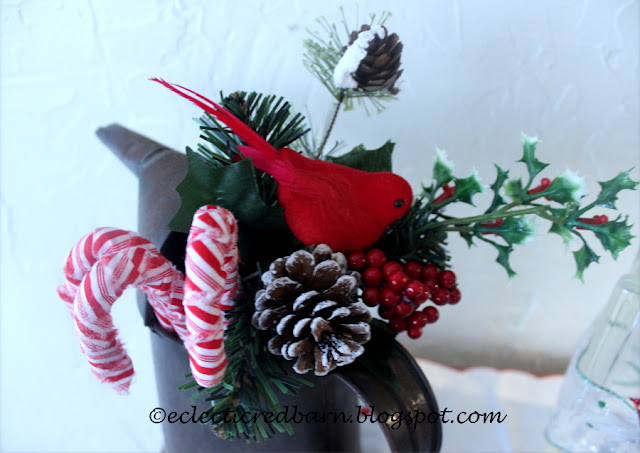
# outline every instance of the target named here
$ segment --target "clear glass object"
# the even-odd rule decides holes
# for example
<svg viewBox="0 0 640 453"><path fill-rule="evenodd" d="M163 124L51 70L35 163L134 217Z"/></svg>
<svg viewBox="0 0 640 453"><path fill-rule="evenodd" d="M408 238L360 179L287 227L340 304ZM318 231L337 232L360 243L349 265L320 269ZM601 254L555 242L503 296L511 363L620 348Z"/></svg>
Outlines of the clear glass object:
<svg viewBox="0 0 640 453"><path fill-rule="evenodd" d="M546 429L545 436L552 447L561 451L572 452L612 452L619 453L640 451L640 251L635 260L631 273L623 276L618 282L608 303L581 341L568 367L556 409Z"/></svg>

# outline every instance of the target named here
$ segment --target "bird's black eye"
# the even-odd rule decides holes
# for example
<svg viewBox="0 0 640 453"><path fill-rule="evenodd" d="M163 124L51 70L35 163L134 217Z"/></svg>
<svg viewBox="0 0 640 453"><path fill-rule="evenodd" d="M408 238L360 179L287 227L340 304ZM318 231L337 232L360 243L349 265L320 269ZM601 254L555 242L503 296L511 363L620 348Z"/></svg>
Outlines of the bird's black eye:
<svg viewBox="0 0 640 453"><path fill-rule="evenodd" d="M399 199L394 202L394 206L398 208L403 206L404 204L404 200L400 199Z"/></svg>

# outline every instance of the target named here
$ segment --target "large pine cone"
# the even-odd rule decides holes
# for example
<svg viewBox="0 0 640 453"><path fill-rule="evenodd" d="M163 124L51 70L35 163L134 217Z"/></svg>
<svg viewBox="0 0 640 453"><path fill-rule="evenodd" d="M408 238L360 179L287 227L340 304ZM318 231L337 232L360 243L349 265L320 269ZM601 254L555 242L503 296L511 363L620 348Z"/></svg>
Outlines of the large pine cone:
<svg viewBox="0 0 640 453"><path fill-rule="evenodd" d="M266 288L257 292L252 323L258 329L267 330L275 327L275 333L268 344L269 351L290 360L298 358L292 369L301 374L313 370L318 377L325 375L337 367L351 363L364 352L363 344L370 340L369 312L365 304L356 300L360 276L357 272L349 272L345 256L341 253L333 253L325 244L316 247L312 254L302 249L287 257L276 260L261 277Z"/></svg>
<svg viewBox="0 0 640 453"><path fill-rule="evenodd" d="M391 94L396 95L400 90L393 86L402 73L400 69L402 48L403 44L399 41L399 37L394 33L389 36L386 27L382 27L385 31L385 37L381 38L376 35L367 48L367 55L361 62L356 72L353 76L357 83L359 88L369 92L384 90L386 88ZM351 33L349 45L353 44L360 33L371 29L370 25L362 25L360 31L354 31Z"/></svg>

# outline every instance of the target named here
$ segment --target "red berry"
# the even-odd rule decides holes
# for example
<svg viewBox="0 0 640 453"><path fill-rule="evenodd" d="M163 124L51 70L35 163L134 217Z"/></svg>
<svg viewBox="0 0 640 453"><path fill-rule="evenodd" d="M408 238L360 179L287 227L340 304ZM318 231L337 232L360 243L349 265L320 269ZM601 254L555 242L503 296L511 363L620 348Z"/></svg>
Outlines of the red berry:
<svg viewBox="0 0 640 453"><path fill-rule="evenodd" d="M356 251L349 254L347 258L348 265L350 269L358 271L363 270L366 265L366 258L364 253L360 251Z"/></svg>
<svg viewBox="0 0 640 453"><path fill-rule="evenodd" d="M415 280L420 279L421 275L422 267L418 262L412 261L408 261L404 266L404 271L407 275L410 278Z"/></svg>
<svg viewBox="0 0 640 453"><path fill-rule="evenodd" d="M367 288L363 290L362 299L365 304L370 307L374 307L380 304L380 291L376 288Z"/></svg>
<svg viewBox="0 0 640 453"><path fill-rule="evenodd" d="M382 272L378 268L374 267L369 267L363 272L362 277L366 286L372 288L378 287L381 283L383 278Z"/></svg>
<svg viewBox="0 0 640 453"><path fill-rule="evenodd" d="M445 270L439 273L439 281L442 286L446 288L453 288L455 285L456 281L456 277L455 273L449 270Z"/></svg>
<svg viewBox="0 0 640 453"><path fill-rule="evenodd" d="M439 288L432 294L431 298L433 302L437 305L444 305L448 303L449 301L449 292L447 289L443 288Z"/></svg>
<svg viewBox="0 0 640 453"><path fill-rule="evenodd" d="M390 320L389 324L392 330L397 333L401 332L406 330L408 326L408 322L406 318L398 317L397 317Z"/></svg>
<svg viewBox="0 0 640 453"><path fill-rule="evenodd" d="M415 308L413 305L405 302L402 302L395 306L394 310L394 314L397 316L402 317L406 317L410 315L414 312Z"/></svg>
<svg viewBox="0 0 640 453"><path fill-rule="evenodd" d="M423 283L426 289L429 293L433 294L439 287L438 281L436 279L430 278L428 279L423 280Z"/></svg>
<svg viewBox="0 0 640 453"><path fill-rule="evenodd" d="M432 306L427 306L423 311L427 318L428 323L435 323L439 318L439 312L437 308Z"/></svg>
<svg viewBox="0 0 640 453"><path fill-rule="evenodd" d="M390 288L385 288L381 291L380 298L380 304L390 307L395 307L400 301L400 293L395 291Z"/></svg>
<svg viewBox="0 0 640 453"><path fill-rule="evenodd" d="M392 289L399 291L403 290L407 284L409 280L406 274L402 271L398 271L391 274L387 279L388 286Z"/></svg>
<svg viewBox="0 0 640 453"><path fill-rule="evenodd" d="M398 262L394 261L389 261L384 264L382 268L383 274L387 277L393 273L398 271L402 271L403 269L402 265Z"/></svg>
<svg viewBox="0 0 640 453"><path fill-rule="evenodd" d="M421 275L423 280L428 279L436 279L438 276L439 271L437 267L435 265L431 264L426 264L422 269Z"/></svg>
<svg viewBox="0 0 640 453"><path fill-rule="evenodd" d="M422 334L422 328L412 327L407 330L407 334L410 338L415 339L419 338Z"/></svg>
<svg viewBox="0 0 640 453"><path fill-rule="evenodd" d="M425 288L421 282L417 280L412 280L406 285L404 292L405 295L414 300L423 295Z"/></svg>
<svg viewBox="0 0 640 453"><path fill-rule="evenodd" d="M429 299L431 293L425 286L423 293L419 296L414 299L417 305L420 305Z"/></svg>
<svg viewBox="0 0 640 453"><path fill-rule="evenodd" d="M428 315L423 311L416 311L410 316L409 321L410 327L423 328L429 321Z"/></svg>
<svg viewBox="0 0 640 453"><path fill-rule="evenodd" d="M385 254L382 250L378 249L370 249L366 254L366 261L369 266L378 268L382 267L385 263L387 259Z"/></svg>
<svg viewBox="0 0 640 453"><path fill-rule="evenodd" d="M380 305L378 308L378 313L381 318L386 319L391 319L394 314L394 309L391 307L385 307L387 306Z"/></svg>
<svg viewBox="0 0 640 453"><path fill-rule="evenodd" d="M458 303L460 301L461 297L461 293L459 289L457 288L453 288L449 290L449 304L453 305Z"/></svg>

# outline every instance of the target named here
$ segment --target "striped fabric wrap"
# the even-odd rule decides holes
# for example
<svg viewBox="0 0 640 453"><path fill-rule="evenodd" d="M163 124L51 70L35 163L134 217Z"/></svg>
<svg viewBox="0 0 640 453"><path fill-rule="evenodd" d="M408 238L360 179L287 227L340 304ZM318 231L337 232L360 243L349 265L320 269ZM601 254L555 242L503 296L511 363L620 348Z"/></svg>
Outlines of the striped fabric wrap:
<svg viewBox="0 0 640 453"><path fill-rule="evenodd" d="M126 353L114 327L110 311L113 304L127 288L134 287L144 291L162 326L169 331L175 331L182 340L187 336L182 302L184 291L184 277L169 261L165 259L151 242L132 232L113 228L98 228L81 239L72 249L67 258L65 268L66 283L58 287L58 294L65 301L74 321L80 340L82 350L87 357L93 372L101 381L108 384L121 394L127 394L133 375L133 368L130 357Z"/></svg>
<svg viewBox="0 0 640 453"><path fill-rule="evenodd" d="M238 291L238 266L237 225L232 213L223 208L214 206L204 206L197 211L194 217L187 243L185 267L185 297L183 302L185 313L188 336L184 342L189 353L191 368L194 377L199 384L205 387L211 387L220 383L223 377L227 362L223 344L224 328L224 311L233 306L233 299Z"/></svg>

